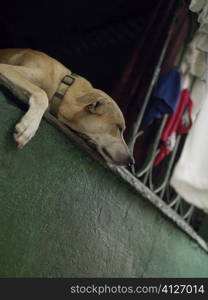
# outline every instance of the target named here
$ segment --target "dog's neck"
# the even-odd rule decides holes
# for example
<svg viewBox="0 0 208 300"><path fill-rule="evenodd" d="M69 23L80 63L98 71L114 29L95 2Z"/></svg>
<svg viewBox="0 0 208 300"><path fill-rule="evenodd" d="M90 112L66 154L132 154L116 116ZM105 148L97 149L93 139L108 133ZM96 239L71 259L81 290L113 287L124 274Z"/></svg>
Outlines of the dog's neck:
<svg viewBox="0 0 208 300"><path fill-rule="evenodd" d="M60 104L63 99L65 94L69 87L73 84L76 79L76 78L78 75L74 73L72 73L72 74L64 76L64 77L59 84L59 85L50 102L50 112L55 116L57 116Z"/></svg>

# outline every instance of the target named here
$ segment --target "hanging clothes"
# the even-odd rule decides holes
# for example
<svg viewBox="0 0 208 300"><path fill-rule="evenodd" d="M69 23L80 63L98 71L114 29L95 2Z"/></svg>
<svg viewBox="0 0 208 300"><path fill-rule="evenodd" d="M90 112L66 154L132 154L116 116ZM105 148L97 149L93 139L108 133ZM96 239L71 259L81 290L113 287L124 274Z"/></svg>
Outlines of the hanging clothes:
<svg viewBox="0 0 208 300"><path fill-rule="evenodd" d="M174 168L170 183L171 185L176 191L182 197L188 202L203 210L208 213L208 160L207 152L208 146L207 123L208 101L208 61L206 52L202 52L199 48L201 33L198 31L192 43L188 47L182 67L181 72L185 74L182 81L182 85L191 85L187 82L194 80L192 86L191 96L193 100L193 111L192 113L193 125L187 137L180 157ZM196 5L199 9L200 1L197 1Z"/></svg>
<svg viewBox="0 0 208 300"><path fill-rule="evenodd" d="M150 98L148 105L144 114L143 120L141 126L143 128L149 126L156 119L162 119L165 114L173 114L176 109L179 99L181 86L180 85L180 74L176 67L167 73L162 75L157 82L153 90L152 96Z"/></svg>
<svg viewBox="0 0 208 300"><path fill-rule="evenodd" d="M192 125L191 115L192 105L192 101L190 97L190 93L188 89L186 89L182 91L178 105L176 110L174 114L170 115L167 120L165 127L161 136L161 141L160 150L154 162L154 166L157 166L174 148L177 135L183 134L188 132L190 129Z"/></svg>
<svg viewBox="0 0 208 300"><path fill-rule="evenodd" d="M206 96L206 101L204 101L202 108L199 112L194 123L192 128L188 135L180 158L175 167L173 173L170 183L173 188L188 202L203 210L208 213L208 157L207 153L208 145L207 122L208 102L208 96Z"/></svg>

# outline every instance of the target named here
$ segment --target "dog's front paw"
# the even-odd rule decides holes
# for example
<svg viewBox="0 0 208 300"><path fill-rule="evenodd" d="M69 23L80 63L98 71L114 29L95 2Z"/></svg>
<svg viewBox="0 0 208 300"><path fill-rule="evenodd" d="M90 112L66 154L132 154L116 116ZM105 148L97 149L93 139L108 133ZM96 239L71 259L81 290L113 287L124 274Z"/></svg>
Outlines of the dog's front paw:
<svg viewBox="0 0 208 300"><path fill-rule="evenodd" d="M17 147L20 149L24 147L28 142L35 134L39 126L40 120L37 118L32 118L26 115L21 119L21 121L16 125L15 129L14 138L17 144Z"/></svg>

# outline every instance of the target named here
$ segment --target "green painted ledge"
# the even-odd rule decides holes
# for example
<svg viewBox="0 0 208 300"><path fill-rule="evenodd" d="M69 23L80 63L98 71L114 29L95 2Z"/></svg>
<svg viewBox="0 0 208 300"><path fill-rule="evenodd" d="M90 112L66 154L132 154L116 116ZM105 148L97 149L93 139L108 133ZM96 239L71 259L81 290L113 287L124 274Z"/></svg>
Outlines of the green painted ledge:
<svg viewBox="0 0 208 300"><path fill-rule="evenodd" d="M39 131L29 144L23 150L17 150L12 137L14 126L22 115L22 111L0 92L0 206L0 277L208 277L208 255L194 241L160 213L148 200L138 196L134 190L120 178L116 176L109 170L104 168L96 162L81 149L75 145L59 131L45 121L42 122Z"/></svg>

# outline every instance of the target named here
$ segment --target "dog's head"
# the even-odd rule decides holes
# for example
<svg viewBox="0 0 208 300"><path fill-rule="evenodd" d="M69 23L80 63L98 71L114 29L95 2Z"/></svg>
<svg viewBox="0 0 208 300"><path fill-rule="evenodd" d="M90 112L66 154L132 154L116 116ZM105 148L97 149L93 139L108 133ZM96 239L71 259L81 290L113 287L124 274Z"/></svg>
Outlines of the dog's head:
<svg viewBox="0 0 208 300"><path fill-rule="evenodd" d="M60 120L78 133L92 145L94 146L107 162L111 164L127 166L134 163L133 159L130 154L127 146L123 138L123 133L125 129L125 121L122 113L115 101L101 90L95 89L91 86L86 88L83 84L78 87L78 83L69 88L59 108L58 117Z"/></svg>

